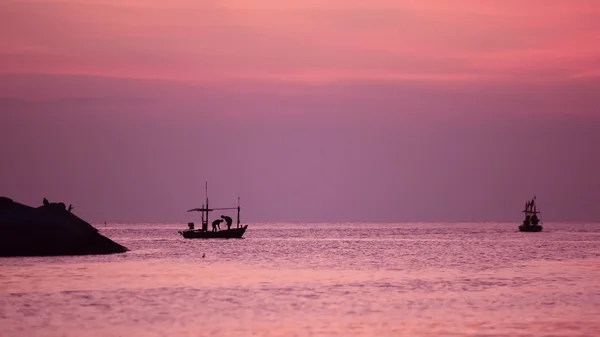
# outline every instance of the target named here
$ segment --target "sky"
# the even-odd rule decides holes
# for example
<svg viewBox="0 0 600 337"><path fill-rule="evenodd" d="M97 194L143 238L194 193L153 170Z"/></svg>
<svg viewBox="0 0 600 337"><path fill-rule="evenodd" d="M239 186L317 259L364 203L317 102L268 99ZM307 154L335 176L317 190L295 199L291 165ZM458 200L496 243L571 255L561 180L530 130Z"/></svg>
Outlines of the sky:
<svg viewBox="0 0 600 337"><path fill-rule="evenodd" d="M443 0L303 1L79 0L4 0L0 6L0 194L36 206L43 198L75 205L75 213L92 222L186 222L196 218L185 210L202 205L204 181L208 181L211 205L228 206L242 202L242 221L297 222L520 221L525 200L536 195L545 221L600 221L600 94L600 2L593 0Z"/></svg>

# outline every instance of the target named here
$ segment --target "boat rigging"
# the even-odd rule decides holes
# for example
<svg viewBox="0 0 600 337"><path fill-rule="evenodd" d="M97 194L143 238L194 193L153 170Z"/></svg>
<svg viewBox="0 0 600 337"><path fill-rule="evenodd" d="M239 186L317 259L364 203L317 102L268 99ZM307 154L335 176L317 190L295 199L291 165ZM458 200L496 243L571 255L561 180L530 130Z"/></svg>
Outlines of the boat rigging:
<svg viewBox="0 0 600 337"><path fill-rule="evenodd" d="M248 225L240 226L240 199L238 196L238 203L237 207L226 207L210 208L207 190L207 182L205 182L205 203L199 208L194 208L187 211L190 212L201 212L201 229L194 229L194 223L192 222L188 223L189 229L178 232L185 238L242 238ZM229 216L222 215L220 219L214 220L212 223L212 230L208 231L209 213L218 210L237 210L236 228L231 228L232 220ZM227 225L227 229L220 229L220 223L225 221Z"/></svg>

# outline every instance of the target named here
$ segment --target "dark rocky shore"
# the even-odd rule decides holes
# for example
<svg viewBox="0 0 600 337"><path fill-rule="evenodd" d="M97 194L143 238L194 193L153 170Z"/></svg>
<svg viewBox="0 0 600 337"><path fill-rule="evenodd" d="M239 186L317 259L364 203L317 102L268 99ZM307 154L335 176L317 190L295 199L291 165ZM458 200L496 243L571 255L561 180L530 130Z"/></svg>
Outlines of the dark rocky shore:
<svg viewBox="0 0 600 337"><path fill-rule="evenodd" d="M75 215L62 203L49 203L44 198L44 205L36 208L21 204L4 197L0 197L0 257L19 256L47 256L70 255L108 254L125 252L129 249L100 234L97 229Z"/></svg>

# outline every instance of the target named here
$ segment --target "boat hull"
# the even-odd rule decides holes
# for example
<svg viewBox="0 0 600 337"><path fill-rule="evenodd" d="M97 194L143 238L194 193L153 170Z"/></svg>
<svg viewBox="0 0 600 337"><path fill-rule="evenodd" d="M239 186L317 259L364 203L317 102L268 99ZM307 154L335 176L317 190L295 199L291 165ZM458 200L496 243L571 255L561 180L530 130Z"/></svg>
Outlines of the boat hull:
<svg viewBox="0 0 600 337"><path fill-rule="evenodd" d="M235 228L217 231L216 232L210 231L194 230L190 230L178 231L184 238L191 239L229 239L242 238L245 232L248 225L246 225L239 228Z"/></svg>
<svg viewBox="0 0 600 337"><path fill-rule="evenodd" d="M538 225L521 225L520 224L519 229L521 232L541 232L543 228L542 226Z"/></svg>

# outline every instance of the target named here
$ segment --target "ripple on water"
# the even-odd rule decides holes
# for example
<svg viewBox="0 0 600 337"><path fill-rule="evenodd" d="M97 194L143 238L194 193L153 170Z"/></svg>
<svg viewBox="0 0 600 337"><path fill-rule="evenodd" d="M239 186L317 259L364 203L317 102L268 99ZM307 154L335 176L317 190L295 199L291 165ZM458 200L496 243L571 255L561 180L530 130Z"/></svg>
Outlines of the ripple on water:
<svg viewBox="0 0 600 337"><path fill-rule="evenodd" d="M101 229L103 233L133 250L125 254L102 256L0 259L0 324L3 328L2 336L173 336L180 337L209 335L230 336L521 336L600 336L600 286L596 280L600 278L600 226L591 224L546 226L551 230L533 235L514 232L514 225L496 224L373 224L358 225L343 224L289 225L251 225L245 240L185 240L177 236L176 226L168 225L149 228L135 225Z"/></svg>

